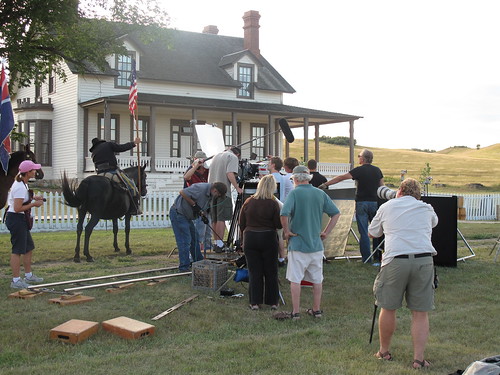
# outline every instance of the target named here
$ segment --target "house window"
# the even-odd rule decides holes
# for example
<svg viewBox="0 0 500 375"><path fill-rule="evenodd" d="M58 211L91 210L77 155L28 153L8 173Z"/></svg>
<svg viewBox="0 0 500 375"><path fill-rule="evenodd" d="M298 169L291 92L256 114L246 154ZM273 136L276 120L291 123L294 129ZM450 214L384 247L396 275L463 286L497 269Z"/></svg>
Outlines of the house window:
<svg viewBox="0 0 500 375"><path fill-rule="evenodd" d="M252 86L253 80L253 66L249 65L245 65L241 64L243 65L238 65L238 82L242 85L238 90L238 97L245 98L253 98L253 84Z"/></svg>
<svg viewBox="0 0 500 375"><path fill-rule="evenodd" d="M111 114L110 122L111 132L111 138L109 139L104 139L107 141L111 141L119 143L119 115L115 114ZM105 138L104 119L104 114L100 113L98 115L98 127L97 136L100 140Z"/></svg>
<svg viewBox="0 0 500 375"><path fill-rule="evenodd" d="M223 121L223 132L224 142L226 146L233 146L237 144L241 144L241 123L237 121L236 130L236 144L233 141L233 129L232 122Z"/></svg>
<svg viewBox="0 0 500 375"><path fill-rule="evenodd" d="M257 124L251 124L251 135L252 139L255 138L259 138L253 140L251 144L251 152L255 153L258 159L263 159L266 153L265 151L266 147L266 140L264 136L265 134L265 125Z"/></svg>
<svg viewBox="0 0 500 375"><path fill-rule="evenodd" d="M149 122L149 117L139 116L137 125L138 129L139 137L141 140L140 150L141 156L149 156L148 147L148 142ZM132 120L132 129L131 139L135 139L137 135L137 131L136 131L133 119ZM134 148L131 152L133 153L136 152Z"/></svg>
<svg viewBox="0 0 500 375"><path fill-rule="evenodd" d="M192 128L190 124L189 120L181 120L171 119L171 157L178 157L182 158L187 157L191 157L192 137Z"/></svg>
<svg viewBox="0 0 500 375"><path fill-rule="evenodd" d="M132 70L132 59L136 57L133 53L126 55L116 55L116 69L119 75L116 77L115 86L118 87L125 88L129 88L131 83L130 78Z"/></svg>
<svg viewBox="0 0 500 375"><path fill-rule="evenodd" d="M45 166L52 166L52 122L48 120L29 120L24 122L19 122L19 129L25 133L28 137L28 141L31 151L35 152L36 162Z"/></svg>
<svg viewBox="0 0 500 375"><path fill-rule="evenodd" d="M55 93L55 76L53 72L52 71L49 75L48 86L48 93L50 94Z"/></svg>

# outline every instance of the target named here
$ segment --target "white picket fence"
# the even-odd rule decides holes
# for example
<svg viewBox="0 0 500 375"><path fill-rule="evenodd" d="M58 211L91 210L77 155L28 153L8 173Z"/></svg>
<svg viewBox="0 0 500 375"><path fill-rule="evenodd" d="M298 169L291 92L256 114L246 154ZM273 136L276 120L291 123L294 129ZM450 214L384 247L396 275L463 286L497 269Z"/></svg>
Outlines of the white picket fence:
<svg viewBox="0 0 500 375"><path fill-rule="evenodd" d="M34 217L34 224L32 232L65 231L72 231L76 230L78 219L77 209L65 205L63 196L59 193L42 193L47 202L41 207L32 209L32 214ZM179 192L154 192L148 194L148 196L142 199L142 207L144 214L140 216L133 216L131 220L131 228L161 228L170 227L168 212ZM101 220L95 228L97 230L113 229L111 220ZM0 234L9 232L3 222L0 226ZM124 229L124 220L119 220L118 224L120 229ZM0 213L3 220L4 210L1 210Z"/></svg>
<svg viewBox="0 0 500 375"><path fill-rule="evenodd" d="M76 209L67 206L63 203L64 199L60 193L44 193L43 195L47 200L44 206L31 210L36 220L32 232L63 231L72 231L76 230L78 217ZM173 202L177 196L179 192L154 192L149 194L142 201L144 214L140 216L134 216L131 221L131 228L163 228L170 227L170 221L168 216L168 212ZM500 194L461 194L464 198L464 205L466 213L466 220L497 220L497 211L500 205ZM111 221L107 220L101 220L95 229L99 230L112 229ZM9 233L6 227L1 221L0 228L0 233ZM124 221L119 219L119 225L120 229L124 229ZM0 218L4 217L4 210L0 210Z"/></svg>
<svg viewBox="0 0 500 375"><path fill-rule="evenodd" d="M476 221L479 220L498 220L499 216L500 200L500 194L459 194L464 197L464 202L463 206L465 209L466 216L466 220Z"/></svg>

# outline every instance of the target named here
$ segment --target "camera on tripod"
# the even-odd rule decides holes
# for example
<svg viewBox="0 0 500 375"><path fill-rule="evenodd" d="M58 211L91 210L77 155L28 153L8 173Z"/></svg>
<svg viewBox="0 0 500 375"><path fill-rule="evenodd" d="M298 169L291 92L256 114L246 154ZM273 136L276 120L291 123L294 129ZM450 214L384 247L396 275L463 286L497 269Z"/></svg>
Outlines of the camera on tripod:
<svg viewBox="0 0 500 375"><path fill-rule="evenodd" d="M259 164L257 163L252 163L247 159L242 159L239 163L240 168L238 179L239 177L239 183L245 182L257 178L259 173Z"/></svg>

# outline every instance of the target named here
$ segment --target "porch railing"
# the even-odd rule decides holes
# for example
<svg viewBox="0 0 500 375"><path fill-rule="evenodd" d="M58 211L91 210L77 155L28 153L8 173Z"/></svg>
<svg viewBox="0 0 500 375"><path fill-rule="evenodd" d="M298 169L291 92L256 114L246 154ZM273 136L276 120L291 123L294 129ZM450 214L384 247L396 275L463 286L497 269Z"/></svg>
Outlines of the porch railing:
<svg viewBox="0 0 500 375"><path fill-rule="evenodd" d="M179 158L161 157L155 159L155 170L158 172L184 173L191 163L189 159L185 158ZM122 169L137 165L137 156L118 156L117 158L119 167ZM141 164L142 166L146 165L146 171L149 172L151 171L151 156L141 156ZM93 172L95 169L91 157L86 157L85 162L85 172Z"/></svg>

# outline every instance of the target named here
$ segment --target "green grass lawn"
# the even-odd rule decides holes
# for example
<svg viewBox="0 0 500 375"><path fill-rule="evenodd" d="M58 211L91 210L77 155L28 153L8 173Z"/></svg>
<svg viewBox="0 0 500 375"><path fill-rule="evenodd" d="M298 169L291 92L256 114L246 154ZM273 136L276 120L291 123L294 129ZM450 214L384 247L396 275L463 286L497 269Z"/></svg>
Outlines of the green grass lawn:
<svg viewBox="0 0 500 375"><path fill-rule="evenodd" d="M0 293L4 296L0 306L0 371L1 375L46 374L104 374L108 375L183 374L390 374L398 375L416 374L411 368L412 356L409 330L410 312L404 308L398 311L398 326L392 346L394 362L379 361L372 356L378 349L376 333L372 344L368 343L373 310L372 284L378 270L354 260L336 260L326 265L323 302L324 318L316 320L306 315L298 322L273 320L269 308L255 312L248 309L247 285L229 281L228 286L245 295L243 298L221 297L214 292L193 290L190 276L175 277L151 287L141 282L117 293L108 293L103 288L88 290L83 293L96 298L92 302L70 306L61 306L47 302L58 295L45 294L29 300L9 299L10 268L9 263L10 245L8 235L0 235ZM472 361L500 353L498 344L499 266L489 253L500 231L499 223L460 223L459 227L476 253L475 257L459 263L456 268L438 268L440 283L436 293L436 310L430 314L431 330L426 356L434 365L427 374L448 374L467 367ZM97 260L93 263L72 263L75 233L35 233L34 271L49 282L105 275L177 265L176 253L169 257L175 246L171 229L131 230L132 256L114 255L112 248L112 232L97 231L92 235L92 254ZM155 335L138 340L126 340L102 330L84 342L75 345L49 340L49 330L71 319L101 322L123 316L156 325ZM150 319L194 294L200 295L195 300L157 321ZM280 269L281 289L287 304L280 309L289 310L290 297L289 286L284 277L285 269ZM311 289L303 287L302 308L311 306ZM356 255L358 246L351 237L345 251ZM462 240L458 238L459 256L471 254Z"/></svg>

